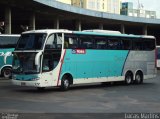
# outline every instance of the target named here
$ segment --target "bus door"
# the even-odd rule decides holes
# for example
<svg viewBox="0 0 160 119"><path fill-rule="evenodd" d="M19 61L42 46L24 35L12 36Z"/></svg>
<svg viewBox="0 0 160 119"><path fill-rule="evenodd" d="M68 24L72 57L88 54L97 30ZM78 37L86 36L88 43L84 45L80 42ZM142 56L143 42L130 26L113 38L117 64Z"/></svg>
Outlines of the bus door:
<svg viewBox="0 0 160 119"><path fill-rule="evenodd" d="M61 56L62 46L62 34L51 34L48 38L45 45L45 49L43 54L42 67L42 72L45 73L43 72L47 73L51 73L52 70L55 69L59 62ZM52 78L51 76L50 78Z"/></svg>

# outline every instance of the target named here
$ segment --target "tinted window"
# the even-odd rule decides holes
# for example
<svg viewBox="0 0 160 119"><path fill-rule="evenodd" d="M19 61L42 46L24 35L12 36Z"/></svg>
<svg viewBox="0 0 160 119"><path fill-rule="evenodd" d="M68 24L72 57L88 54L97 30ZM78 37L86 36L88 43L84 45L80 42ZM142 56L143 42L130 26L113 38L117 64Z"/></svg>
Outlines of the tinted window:
<svg viewBox="0 0 160 119"><path fill-rule="evenodd" d="M111 37L103 36L87 35L65 34L64 48L68 48L72 49L76 48L89 49L101 49L118 50L151 50L155 49L155 40L151 39L144 39L121 37L114 37L116 36Z"/></svg>
<svg viewBox="0 0 160 119"><path fill-rule="evenodd" d="M43 48L43 46L46 36L46 34L36 33L34 34L22 34L19 41L16 49L19 50L38 50Z"/></svg>
<svg viewBox="0 0 160 119"><path fill-rule="evenodd" d="M144 48L144 41L141 39L135 39L137 40L133 40L133 50L143 50Z"/></svg>
<svg viewBox="0 0 160 119"><path fill-rule="evenodd" d="M54 66L54 64L53 55L50 53L46 54L48 53L44 53L43 60L42 71L45 72L53 70Z"/></svg>
<svg viewBox="0 0 160 119"><path fill-rule="evenodd" d="M121 42L122 46L122 49L125 50L131 50L132 48L132 44L131 40L130 40L126 38L122 38Z"/></svg>
<svg viewBox="0 0 160 119"><path fill-rule="evenodd" d="M151 39L145 39L144 42L144 50L154 50L155 48L155 40Z"/></svg>
<svg viewBox="0 0 160 119"><path fill-rule="evenodd" d="M57 49L61 49L62 47L62 34L56 34L57 39L56 46Z"/></svg>
<svg viewBox="0 0 160 119"><path fill-rule="evenodd" d="M94 46L93 42L93 38L90 37L92 36L88 36L84 35L85 36L82 35L80 36L79 37L80 43L79 44L79 48L89 49L93 49L94 47L92 46Z"/></svg>
<svg viewBox="0 0 160 119"><path fill-rule="evenodd" d="M62 45L62 34L53 34L49 36L46 43L45 49L61 49Z"/></svg>
<svg viewBox="0 0 160 119"><path fill-rule="evenodd" d="M31 74L38 73L40 70L36 64L35 66L35 58L37 53L31 52L33 53L29 52L25 53L24 52L20 52L18 53L14 53L13 58L13 72L16 73Z"/></svg>
<svg viewBox="0 0 160 119"><path fill-rule="evenodd" d="M153 39L135 39L137 40L133 40L133 50L139 50L148 51L156 49L155 48L155 40Z"/></svg>
<svg viewBox="0 0 160 119"><path fill-rule="evenodd" d="M115 50L123 49L122 48L122 46L120 38L108 38L108 49Z"/></svg>
<svg viewBox="0 0 160 119"><path fill-rule="evenodd" d="M99 37L94 37L95 43L95 49L106 49L107 47L107 38L105 37L97 36Z"/></svg>
<svg viewBox="0 0 160 119"><path fill-rule="evenodd" d="M65 34L64 41L64 48L69 49L73 49L78 48L78 37L75 35L69 34Z"/></svg>
<svg viewBox="0 0 160 119"><path fill-rule="evenodd" d="M0 48L15 48L18 40L19 38L19 36L0 36Z"/></svg>

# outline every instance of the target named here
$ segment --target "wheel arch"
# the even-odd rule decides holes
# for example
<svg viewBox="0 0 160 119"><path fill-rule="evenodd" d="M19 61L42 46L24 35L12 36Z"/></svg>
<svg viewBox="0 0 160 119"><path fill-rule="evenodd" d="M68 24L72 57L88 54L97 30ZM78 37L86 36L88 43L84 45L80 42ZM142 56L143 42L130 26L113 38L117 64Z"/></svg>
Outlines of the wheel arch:
<svg viewBox="0 0 160 119"><path fill-rule="evenodd" d="M71 73L65 73L63 74L61 79L65 78L64 77L68 79L71 85L72 83L73 85L73 77Z"/></svg>
<svg viewBox="0 0 160 119"><path fill-rule="evenodd" d="M129 73L132 75L132 80L134 80L134 74L132 70L127 70L124 74L124 76L126 76L128 72Z"/></svg>
<svg viewBox="0 0 160 119"><path fill-rule="evenodd" d="M12 65L4 65L0 70L0 74L2 75L3 74L3 70L6 68L11 68L12 70Z"/></svg>
<svg viewBox="0 0 160 119"><path fill-rule="evenodd" d="M140 69L139 69L135 71L134 80L135 78L137 73L139 73L143 76L141 77L144 78L144 74L142 70Z"/></svg>

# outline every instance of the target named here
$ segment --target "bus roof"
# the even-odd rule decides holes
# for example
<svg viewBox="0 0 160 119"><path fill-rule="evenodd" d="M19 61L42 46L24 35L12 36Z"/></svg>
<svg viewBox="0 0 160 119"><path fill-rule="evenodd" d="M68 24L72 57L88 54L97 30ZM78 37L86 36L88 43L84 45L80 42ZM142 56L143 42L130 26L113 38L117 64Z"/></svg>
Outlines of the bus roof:
<svg viewBox="0 0 160 119"><path fill-rule="evenodd" d="M83 31L73 31L73 33L77 34L92 35L97 35L112 36L127 37L142 38L146 38L155 39L155 37L153 36L144 35L140 35L126 34L122 34L118 31L114 31L102 30L97 30L99 31L93 30L94 31L90 30L85 30Z"/></svg>
<svg viewBox="0 0 160 119"><path fill-rule="evenodd" d="M54 33L72 33L72 31L64 29L44 29L42 30L33 30L24 32L21 34L32 33L45 33L49 34Z"/></svg>
<svg viewBox="0 0 160 119"><path fill-rule="evenodd" d="M126 34L120 34L110 33L106 33L94 32L90 32L86 31L88 32L82 31L84 32L79 31L75 31L72 33L78 34L91 35L99 35L110 36L114 36L127 37L132 37L139 38L143 37L139 35L135 35L129 34L130 35Z"/></svg>
<svg viewBox="0 0 160 119"><path fill-rule="evenodd" d="M112 34L121 34L121 32L119 31L106 30L94 29L92 30L84 30L81 32L94 32L99 33Z"/></svg>
<svg viewBox="0 0 160 119"><path fill-rule="evenodd" d="M91 35L98 35L103 36L101 35L108 36L112 36L127 37L142 38L148 38L155 39L155 38L154 36L140 35L126 34L122 34L118 31L102 30L97 29L95 30L90 30L78 31L74 31L63 29L44 29L42 30L33 30L24 32L21 34L32 33L45 33L49 34L54 33L72 33L76 34Z"/></svg>
<svg viewBox="0 0 160 119"><path fill-rule="evenodd" d="M152 38L150 39L154 38L155 40L155 37L154 36L146 35L141 35L143 39L144 38Z"/></svg>
<svg viewBox="0 0 160 119"><path fill-rule="evenodd" d="M0 34L0 36L11 36L9 37L14 36L20 37L20 34Z"/></svg>

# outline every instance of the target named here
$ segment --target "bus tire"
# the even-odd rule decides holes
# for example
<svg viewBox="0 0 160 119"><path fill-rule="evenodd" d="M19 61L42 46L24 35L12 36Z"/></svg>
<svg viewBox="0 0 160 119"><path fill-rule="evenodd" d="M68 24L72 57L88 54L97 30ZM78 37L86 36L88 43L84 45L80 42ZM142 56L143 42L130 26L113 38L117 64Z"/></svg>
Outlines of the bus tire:
<svg viewBox="0 0 160 119"><path fill-rule="evenodd" d="M68 78L65 76L62 78L61 85L61 87L60 87L62 91L67 91L68 90L70 86L70 82Z"/></svg>
<svg viewBox="0 0 160 119"><path fill-rule="evenodd" d="M143 73L141 72L137 72L135 76L135 84L142 84L143 82Z"/></svg>
<svg viewBox="0 0 160 119"><path fill-rule="evenodd" d="M12 74L12 68L8 67L5 67L4 69L3 67L2 74L4 77L5 78L11 78Z"/></svg>
<svg viewBox="0 0 160 119"><path fill-rule="evenodd" d="M125 76L125 84L128 85L132 84L133 80L133 76L132 72L127 72Z"/></svg>

